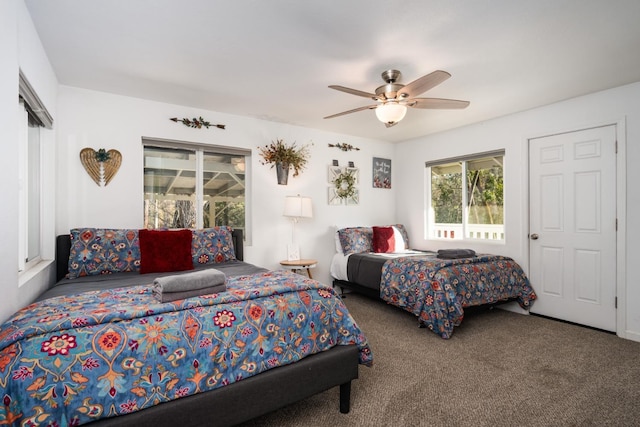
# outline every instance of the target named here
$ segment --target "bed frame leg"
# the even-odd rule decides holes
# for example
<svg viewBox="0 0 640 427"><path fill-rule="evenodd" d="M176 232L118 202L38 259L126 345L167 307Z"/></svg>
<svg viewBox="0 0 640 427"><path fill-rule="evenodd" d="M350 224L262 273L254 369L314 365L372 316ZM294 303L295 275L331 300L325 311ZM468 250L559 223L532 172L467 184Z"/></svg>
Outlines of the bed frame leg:
<svg viewBox="0 0 640 427"><path fill-rule="evenodd" d="M344 414L349 413L350 409L350 401L351 385L351 381L340 385L340 412Z"/></svg>

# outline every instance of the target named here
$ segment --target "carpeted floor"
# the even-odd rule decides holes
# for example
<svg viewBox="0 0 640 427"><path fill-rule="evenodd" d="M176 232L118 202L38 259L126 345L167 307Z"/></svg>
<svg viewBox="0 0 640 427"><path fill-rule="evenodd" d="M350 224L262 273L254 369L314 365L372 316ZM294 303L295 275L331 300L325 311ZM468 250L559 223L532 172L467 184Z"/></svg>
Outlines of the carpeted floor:
<svg viewBox="0 0 640 427"><path fill-rule="evenodd" d="M611 334L535 316L526 316L497 309L468 311L462 324L449 340L443 340L427 329L418 328L416 317L401 310L356 294L350 294L344 301L370 342L374 355L374 367L359 367L359 379L352 382L352 401L350 414L341 414L338 409L338 387L244 424L246 426L518 426L640 426L640 343L621 339Z"/></svg>

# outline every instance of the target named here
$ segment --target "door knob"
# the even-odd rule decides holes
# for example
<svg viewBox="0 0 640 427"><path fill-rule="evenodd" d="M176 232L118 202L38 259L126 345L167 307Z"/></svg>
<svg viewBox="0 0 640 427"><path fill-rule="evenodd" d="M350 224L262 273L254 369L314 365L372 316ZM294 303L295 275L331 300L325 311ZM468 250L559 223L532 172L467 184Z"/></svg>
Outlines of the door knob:
<svg viewBox="0 0 640 427"><path fill-rule="evenodd" d="M532 240L537 240L539 237L539 235L535 233L533 234L531 234L530 237Z"/></svg>

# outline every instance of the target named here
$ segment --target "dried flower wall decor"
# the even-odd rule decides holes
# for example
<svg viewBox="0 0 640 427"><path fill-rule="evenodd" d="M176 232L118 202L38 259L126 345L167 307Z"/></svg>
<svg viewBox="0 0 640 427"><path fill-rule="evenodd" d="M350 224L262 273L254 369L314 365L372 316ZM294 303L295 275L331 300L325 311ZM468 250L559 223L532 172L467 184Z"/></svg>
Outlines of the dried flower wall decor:
<svg viewBox="0 0 640 427"><path fill-rule="evenodd" d="M270 164L272 168L276 166L288 176L288 171L293 168L294 171L293 176L296 177L306 167L310 154L309 145L305 145L297 147L295 142L290 145L286 144L282 139L278 139L269 144L258 148L260 156L264 159L260 162L265 165ZM279 184L286 185L286 179L282 183L279 175Z"/></svg>

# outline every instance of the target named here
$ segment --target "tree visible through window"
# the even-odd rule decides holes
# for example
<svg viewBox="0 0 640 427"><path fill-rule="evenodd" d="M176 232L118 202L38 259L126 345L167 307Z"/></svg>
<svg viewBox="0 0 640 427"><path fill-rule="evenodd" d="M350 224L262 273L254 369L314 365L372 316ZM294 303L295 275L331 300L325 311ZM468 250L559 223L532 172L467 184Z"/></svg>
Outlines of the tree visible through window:
<svg viewBox="0 0 640 427"><path fill-rule="evenodd" d="M504 227L503 152L485 157L462 159L441 163L431 163L427 165L430 169L430 206L427 226L430 238L504 240Z"/></svg>
<svg viewBox="0 0 640 427"><path fill-rule="evenodd" d="M238 229L245 229L245 152L241 150L234 154L232 149L225 149L221 152L197 147L177 148L144 146L144 226L149 229L168 228L205 228L223 225L228 225Z"/></svg>

